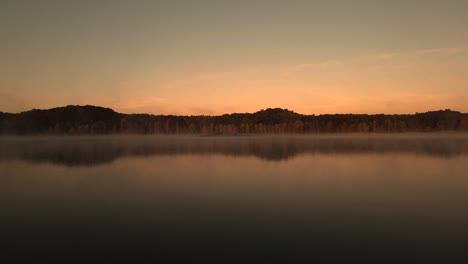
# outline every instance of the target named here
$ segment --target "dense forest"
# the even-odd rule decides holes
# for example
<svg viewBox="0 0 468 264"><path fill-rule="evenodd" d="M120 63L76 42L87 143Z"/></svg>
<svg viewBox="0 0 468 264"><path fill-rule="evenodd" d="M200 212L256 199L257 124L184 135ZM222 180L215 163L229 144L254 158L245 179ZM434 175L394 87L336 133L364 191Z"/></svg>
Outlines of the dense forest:
<svg viewBox="0 0 468 264"><path fill-rule="evenodd" d="M303 115L285 109L271 108L252 113L237 113L218 116L186 116L164 115L134 114L124 114L115 112L112 109L87 105L89 106L69 106L43 110L36 109L16 114L0 112L0 133L16 135L51 134L195 134L209 135L224 134L268 134L291 133L390 133L415 132L464 131L468 131L468 115L456 111L444 110L421 113L400 115L390 115L378 114L374 115L358 114Z"/></svg>

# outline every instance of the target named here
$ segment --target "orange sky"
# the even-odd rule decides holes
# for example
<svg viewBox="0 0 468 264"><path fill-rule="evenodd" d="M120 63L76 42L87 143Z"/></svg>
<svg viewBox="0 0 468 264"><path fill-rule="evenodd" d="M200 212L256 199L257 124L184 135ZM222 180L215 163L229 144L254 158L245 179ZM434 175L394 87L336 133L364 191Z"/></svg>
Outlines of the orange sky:
<svg viewBox="0 0 468 264"><path fill-rule="evenodd" d="M347 1L253 1L143 1L135 3L128 1L101 1L97 3L59 3L54 1L6 2L0 10L0 45L0 111L16 112L37 108L47 108L72 104L90 104L110 107L120 112L131 113L141 112L157 114L220 114L234 112L252 112L269 107L280 107L306 114L337 113L410 113L449 108L468 113L468 13L468 2L464 1L360 1L352 4Z"/></svg>

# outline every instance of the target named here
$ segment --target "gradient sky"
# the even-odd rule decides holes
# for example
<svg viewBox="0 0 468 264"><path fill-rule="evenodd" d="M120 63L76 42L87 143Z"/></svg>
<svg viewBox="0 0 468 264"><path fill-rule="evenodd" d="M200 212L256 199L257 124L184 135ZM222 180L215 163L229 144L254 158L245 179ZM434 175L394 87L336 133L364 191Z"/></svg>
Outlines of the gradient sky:
<svg viewBox="0 0 468 264"><path fill-rule="evenodd" d="M269 107L282 107L306 114L337 113L411 113L448 108L468 113L468 0L447 0L339 1L288 1L224 0L112 1L38 1L2 0L0 6L0 111L17 112L38 108L83 104L106 106L123 113L143 112L157 114L220 114L230 112L252 112Z"/></svg>

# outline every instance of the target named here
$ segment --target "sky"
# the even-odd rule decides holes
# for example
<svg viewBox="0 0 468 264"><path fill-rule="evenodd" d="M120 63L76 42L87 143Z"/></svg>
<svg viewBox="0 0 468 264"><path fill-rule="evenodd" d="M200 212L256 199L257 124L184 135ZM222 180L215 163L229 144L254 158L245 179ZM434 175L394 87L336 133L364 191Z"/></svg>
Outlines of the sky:
<svg viewBox="0 0 468 264"><path fill-rule="evenodd" d="M118 112L191 115L214 115L236 112L252 112L271 107L285 108L304 114L345 113L410 113L449 109L468 113L468 0L442 0L344 1L246 0L229 1L186 0L150 1L140 0L58 1L43 0L39 1L1 0L0 8L0 112L15 112L69 105L98 105L112 108Z"/></svg>

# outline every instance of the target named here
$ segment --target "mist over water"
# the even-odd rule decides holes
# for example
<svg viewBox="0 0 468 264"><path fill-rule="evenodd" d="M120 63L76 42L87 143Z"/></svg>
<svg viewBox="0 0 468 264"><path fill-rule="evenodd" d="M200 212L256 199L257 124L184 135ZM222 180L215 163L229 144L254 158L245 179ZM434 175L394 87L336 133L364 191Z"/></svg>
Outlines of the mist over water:
<svg viewBox="0 0 468 264"><path fill-rule="evenodd" d="M10 160L21 160L36 163L44 162L69 166L93 166L112 162L118 159L128 157L173 156L182 155L218 155L238 157L250 156L269 161L286 161L305 154L326 154L331 155L400 153L442 157L452 157L468 154L468 136L464 134L378 134L376 135L310 135L280 136L137 136L77 136L13 137L0 137L0 162Z"/></svg>
<svg viewBox="0 0 468 264"><path fill-rule="evenodd" d="M442 262L464 260L468 243L468 136L461 134L417 134L413 135L359 135L228 137L154 137L150 136L56 137L0 137L0 224L2 256L19 258L33 255L44 257L81 256L101 256L106 258L173 257L227 255L231 257L253 256L262 257L307 258L311 260L332 260L356 258L381 262L388 260L428 260Z"/></svg>

